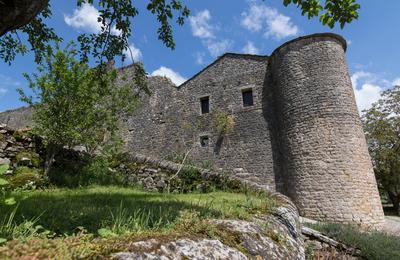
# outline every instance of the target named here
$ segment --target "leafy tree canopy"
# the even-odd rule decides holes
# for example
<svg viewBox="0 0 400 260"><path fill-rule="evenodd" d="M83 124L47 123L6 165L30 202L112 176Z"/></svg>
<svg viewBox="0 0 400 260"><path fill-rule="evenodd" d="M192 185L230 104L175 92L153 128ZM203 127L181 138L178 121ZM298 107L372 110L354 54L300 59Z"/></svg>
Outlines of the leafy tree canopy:
<svg viewBox="0 0 400 260"><path fill-rule="evenodd" d="M54 30L46 24L46 20L52 16L50 0L0 0L0 58L10 64L17 54L25 54L31 49L34 53L37 64L41 61L47 45L54 41L61 41L62 39ZM100 64L105 60L111 60L116 56L123 56L123 51L129 47L128 40L132 33L132 19L139 14L138 8L134 6L133 1L129 0L76 0L78 7L85 3L94 4L99 7L101 29L100 33L82 34L78 37L80 58L85 61L92 55ZM287 6L292 4L298 6L301 10L302 15L306 15L310 18L319 17L322 23L332 28L338 22L342 28L347 24L358 18L358 12L360 5L354 0L283 0L283 4ZM160 23L157 31L158 37L168 48L175 49L171 22L175 22L181 26L184 22L185 18L189 16L190 12L187 6L183 4L184 0L148 0L147 10L156 16L156 20ZM119 30L119 34L112 34L112 28ZM28 42L20 41L26 37ZM20 37L21 33L25 37Z"/></svg>
<svg viewBox="0 0 400 260"><path fill-rule="evenodd" d="M387 193L397 212L400 213L399 202L400 204L400 85L395 87L382 93L382 98L369 109L365 113L362 118L370 152L373 162L375 173L381 188Z"/></svg>
<svg viewBox="0 0 400 260"><path fill-rule="evenodd" d="M63 51L57 46L54 50L48 46L44 54L43 61L38 67L38 74L24 75L28 81L33 94L29 96L24 93L22 89L18 90L23 100L33 107L35 111L33 117L34 124L33 131L37 134L44 137L47 145L46 171L50 167L52 160L59 150L65 147L72 148L76 146L85 146L87 151L91 153L98 149L115 146L119 140L119 119L125 115L132 112L138 104L138 95L141 91L136 87L143 85L139 82L146 79L136 77L133 83L123 84L121 80L117 85L117 71L110 66L100 65L92 70L87 63L77 60L77 52L74 45L70 45ZM141 69L138 65L135 69Z"/></svg>

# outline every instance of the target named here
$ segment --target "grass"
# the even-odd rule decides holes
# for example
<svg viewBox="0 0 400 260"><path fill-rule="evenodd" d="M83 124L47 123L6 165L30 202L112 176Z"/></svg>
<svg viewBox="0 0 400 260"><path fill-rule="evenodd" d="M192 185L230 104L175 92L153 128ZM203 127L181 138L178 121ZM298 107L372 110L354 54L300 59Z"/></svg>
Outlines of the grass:
<svg viewBox="0 0 400 260"><path fill-rule="evenodd" d="M386 260L400 259L400 238L376 231L367 232L363 232L354 226L328 223L326 224L309 224L309 226L347 245L361 249L362 255L367 259Z"/></svg>
<svg viewBox="0 0 400 260"><path fill-rule="evenodd" d="M140 230L169 228L173 226L182 210L196 210L202 218L228 218L233 217L243 219L249 218L254 213L265 213L273 205L274 201L260 195L250 195L221 192L216 192L204 194L176 194L150 193L132 188L110 187L91 187L79 189L60 189L42 190L11 193L18 203L18 209L13 220L18 223L38 217L37 224L58 235L75 233L83 227L90 233L96 233L101 228L117 229L122 223L131 225L126 230L136 231ZM0 205L0 220L7 217L14 208Z"/></svg>
<svg viewBox="0 0 400 260"><path fill-rule="evenodd" d="M117 250L127 250L132 241L149 237L158 237L162 239L171 239L182 236L195 236L217 237L234 245L231 235L208 224L208 219L219 218L233 218L246 219L251 218L253 214L266 214L277 204L274 199L263 194L245 194L222 192L215 192L204 194L179 194L149 193L135 188L105 187L98 186L78 189L57 189L13 192L12 196L18 201L18 208L0 205L0 223L7 224L6 232L0 235L8 234L8 239L14 239L0 247L0 259L17 258L21 256L34 256L40 258L61 258L70 259L84 257L105 256ZM39 233L45 229L46 233Z"/></svg>

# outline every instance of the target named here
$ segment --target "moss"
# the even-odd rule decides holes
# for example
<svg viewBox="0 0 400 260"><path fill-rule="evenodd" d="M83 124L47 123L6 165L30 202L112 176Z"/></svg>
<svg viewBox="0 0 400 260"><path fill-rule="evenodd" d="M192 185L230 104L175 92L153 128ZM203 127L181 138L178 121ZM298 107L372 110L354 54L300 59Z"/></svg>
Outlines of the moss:
<svg viewBox="0 0 400 260"><path fill-rule="evenodd" d="M0 133L0 141L4 140L5 138L4 134Z"/></svg>
<svg viewBox="0 0 400 260"><path fill-rule="evenodd" d="M39 170L35 168L31 168L26 166L21 166L17 167L14 171L14 175L16 176L17 175L30 173L28 174L39 174L40 171Z"/></svg>
<svg viewBox="0 0 400 260"><path fill-rule="evenodd" d="M17 153L16 160L17 164L20 165L23 158L27 158L30 159L31 163L31 167L32 166L37 168L40 167L41 163L41 161L40 157L37 153L33 152L25 151L23 151L18 154Z"/></svg>
<svg viewBox="0 0 400 260"><path fill-rule="evenodd" d="M22 187L28 184L34 184L35 186L39 186L43 183L42 179L38 173L34 171L32 171L33 169L28 168L32 172L23 172L13 176L9 179L10 186L14 189L17 188Z"/></svg>

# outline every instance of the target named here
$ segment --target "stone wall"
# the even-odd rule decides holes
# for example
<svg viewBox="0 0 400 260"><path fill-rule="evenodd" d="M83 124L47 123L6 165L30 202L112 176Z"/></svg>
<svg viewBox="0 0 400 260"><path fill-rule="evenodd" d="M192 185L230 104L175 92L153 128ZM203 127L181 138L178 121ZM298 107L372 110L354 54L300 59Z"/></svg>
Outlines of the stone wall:
<svg viewBox="0 0 400 260"><path fill-rule="evenodd" d="M273 85L276 104L276 113L279 124L279 146L281 153L282 174L284 179L285 187L284 193L291 197L299 208L302 215L315 219L321 219L339 222L355 222L363 224L380 224L383 220L383 214L375 178L355 100L350 78L345 60L345 42L340 36L324 34L301 38L285 45L274 52L270 60L270 81Z"/></svg>
<svg viewBox="0 0 400 260"><path fill-rule="evenodd" d="M25 166L29 167L38 168L41 166L41 158L44 154L44 151L41 139L30 134L29 131L21 129L19 130L14 130L9 128L4 124L0 124L0 165L6 164L10 166L9 174L12 174L15 169L20 166Z"/></svg>
<svg viewBox="0 0 400 260"><path fill-rule="evenodd" d="M123 133L127 152L162 159L186 155L188 160L201 167L206 163L235 177L265 186L272 191L279 191L291 197L299 208L301 214L307 217L334 221L378 225L384 220L372 167L354 98L345 58L346 43L342 37L334 34L317 34L299 38L284 44L272 53L271 57L254 55L225 54L180 86L175 86L169 79L162 77L149 77L148 82L152 95L142 94L142 105L133 115L122 119L124 127ZM16 110L0 114L0 122L7 120L9 124L19 126L28 124L30 111ZM233 121L231 132L221 133L215 123L216 115L221 112ZM242 90L252 89L254 104L247 107L243 105ZM132 78L135 70L131 66L120 69L119 80ZM202 114L200 99L207 95L210 101L210 113ZM203 137L209 138L205 144L200 144Z"/></svg>

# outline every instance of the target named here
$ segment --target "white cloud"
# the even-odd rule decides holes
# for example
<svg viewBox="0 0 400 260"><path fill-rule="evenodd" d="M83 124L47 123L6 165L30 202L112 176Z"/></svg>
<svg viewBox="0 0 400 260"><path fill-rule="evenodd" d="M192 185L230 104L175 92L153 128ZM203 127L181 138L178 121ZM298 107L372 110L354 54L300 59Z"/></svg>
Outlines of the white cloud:
<svg viewBox="0 0 400 260"><path fill-rule="evenodd" d="M396 78L392 83L393 86L400 86L400 78Z"/></svg>
<svg viewBox="0 0 400 260"><path fill-rule="evenodd" d="M66 24L75 28L75 29L82 30L93 33L97 33L101 31L102 24L98 20L100 14L98 10L92 5L87 3L83 3L81 7L75 9L72 15L68 15L64 14L64 20ZM117 29L114 25L111 29L111 34L117 35L121 33L121 31Z"/></svg>
<svg viewBox="0 0 400 260"><path fill-rule="evenodd" d="M8 91L8 89L1 87L0 88L0 96L3 95L5 95Z"/></svg>
<svg viewBox="0 0 400 260"><path fill-rule="evenodd" d="M205 55L204 52L198 52L195 54L196 62L197 64L202 65L205 63L204 58Z"/></svg>
<svg viewBox="0 0 400 260"><path fill-rule="evenodd" d="M354 89L357 89L359 81L362 80L368 82L373 82L376 80L376 76L373 74L372 73L361 70L362 71L358 71L351 75L351 81Z"/></svg>
<svg viewBox="0 0 400 260"><path fill-rule="evenodd" d="M140 60L142 58L142 54L140 50L141 49L136 48L134 44L130 44L129 47L129 49L125 49L124 52L123 52L126 57L128 61L133 62Z"/></svg>
<svg viewBox="0 0 400 260"><path fill-rule="evenodd" d="M233 45L233 41L228 39L224 39L220 40L216 38L215 31L217 27L211 24L212 17L209 10L205 9L205 10L199 12L195 15L190 17L189 18L193 36L200 38L202 40L202 44L207 48L209 52L212 57L216 57L227 51ZM196 63L200 64L204 64L204 55L195 54Z"/></svg>
<svg viewBox="0 0 400 260"><path fill-rule="evenodd" d="M210 23L211 17L210 11L206 9L200 12L199 12L194 16L190 16L189 19L190 24L192 31L193 36L198 37L204 39L214 38L215 37L213 32L214 28Z"/></svg>
<svg viewBox="0 0 400 260"><path fill-rule="evenodd" d="M207 48L211 55L211 56L216 57L222 54L232 47L233 43L231 40L229 40L225 39L225 40L218 41L210 40L205 42L205 44Z"/></svg>
<svg viewBox="0 0 400 260"><path fill-rule="evenodd" d="M365 109L369 109L372 105L372 104L376 102L380 99L381 95L382 88L380 86L372 84L366 83L365 83L358 89L354 89L355 96L358 109L360 113Z"/></svg>
<svg viewBox="0 0 400 260"><path fill-rule="evenodd" d="M156 70L151 73L151 76L163 76L169 78L174 84L178 86L180 85L187 80L177 72L176 72L169 68L162 66L160 68Z"/></svg>
<svg viewBox="0 0 400 260"><path fill-rule="evenodd" d="M244 53L251 54L259 54L259 49L255 46L253 42L249 41L248 40L245 46L244 46L242 50Z"/></svg>
<svg viewBox="0 0 400 260"><path fill-rule="evenodd" d="M381 92L383 91L383 87L381 85L388 81L385 79L381 79L376 75L372 73L361 70L362 71L358 71L351 75L351 79L359 112L361 114L363 110L368 109L372 106L372 104L378 101L381 96Z"/></svg>
<svg viewBox="0 0 400 260"><path fill-rule="evenodd" d="M263 32L264 37L268 38L272 37L278 40L288 37L297 35L299 31L298 27L291 22L291 18L280 13L274 8L269 7L264 4L258 4L251 2L249 9L241 13L242 16L241 25L245 28L251 31L256 32Z"/></svg>

